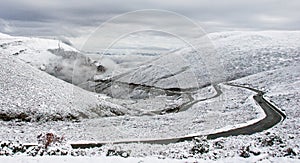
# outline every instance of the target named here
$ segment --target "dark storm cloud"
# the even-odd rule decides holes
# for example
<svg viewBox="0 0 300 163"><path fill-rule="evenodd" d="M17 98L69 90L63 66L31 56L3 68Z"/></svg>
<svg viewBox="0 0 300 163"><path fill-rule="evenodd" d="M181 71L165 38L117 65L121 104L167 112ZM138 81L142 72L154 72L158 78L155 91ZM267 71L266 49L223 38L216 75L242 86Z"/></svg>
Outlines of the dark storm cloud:
<svg viewBox="0 0 300 163"><path fill-rule="evenodd" d="M296 0L282 1L284 0L253 0L249 1L235 0L218 1L214 0L174 0L170 1L152 0L129 0L131 1L117 0L104 1L94 0L85 1L79 0L54 0L48 1L26 0L12 0L8 1L0 0L0 32L5 32L10 34L44 36L48 36L65 35L69 37L74 37L84 35L88 26L91 28L96 27L107 20L115 16L126 12L143 9L160 9L173 11L188 17L204 26L207 31L211 32L223 30L241 30L245 29L260 30L270 30L274 29L287 30L300 30L300 14L299 9L300 5L300 1ZM158 17L156 21L162 21L167 23L173 21L163 17ZM126 24L135 23L135 20L128 20L124 19L122 23Z"/></svg>

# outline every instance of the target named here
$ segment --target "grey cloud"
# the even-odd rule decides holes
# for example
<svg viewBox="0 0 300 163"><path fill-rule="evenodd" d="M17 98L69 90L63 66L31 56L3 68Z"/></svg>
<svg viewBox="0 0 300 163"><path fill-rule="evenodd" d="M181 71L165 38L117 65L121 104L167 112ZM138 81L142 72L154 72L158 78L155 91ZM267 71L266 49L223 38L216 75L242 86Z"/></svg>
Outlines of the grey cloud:
<svg viewBox="0 0 300 163"><path fill-rule="evenodd" d="M148 8L168 10L173 11L186 16L199 23L204 25L207 31L211 32L225 30L247 29L248 30L268 30L272 29L287 30L300 30L300 14L299 9L300 5L300 1L296 0L282 1L284 0L254 0L250 1L234 0L219 1L213 0L174 0L170 1L152 0L132 0L128 1L118 0L105 1L93 0L86 1L78 0L67 0L63 1L59 0L44 1L28 0L18 1L20 0L9 0L11 1L0 0L0 16L5 22L0 23L0 32L18 35L53 36L64 35L68 37L78 37L82 35L86 35L85 31L86 27L95 28L102 23L115 16L126 12ZM157 16L156 20L172 25L172 21L166 17L161 17ZM121 22L130 26L131 23L138 23L134 18ZM185 26L179 23L177 28L180 29L178 26ZM153 22L151 19L149 23Z"/></svg>

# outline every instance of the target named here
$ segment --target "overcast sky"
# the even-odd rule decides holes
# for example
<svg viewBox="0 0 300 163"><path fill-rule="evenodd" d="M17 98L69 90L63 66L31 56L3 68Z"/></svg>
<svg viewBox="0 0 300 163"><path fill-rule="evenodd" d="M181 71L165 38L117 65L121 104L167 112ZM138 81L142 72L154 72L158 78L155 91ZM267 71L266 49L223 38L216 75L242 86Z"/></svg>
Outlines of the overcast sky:
<svg viewBox="0 0 300 163"><path fill-rule="evenodd" d="M98 26L109 19L121 14L132 11L144 9L159 9L171 11L185 16L196 22L208 32L224 31L229 30L300 30L300 0L247 0L225 0L221 1L213 0L172 0L168 1L158 0L133 0L129 1L125 0L111 0L107 1L101 0L47 0L0 0L0 32L15 35L57 37L64 37L69 39L74 43L78 45L80 41L84 38ZM128 24L132 23L132 20L123 20L123 23ZM156 19L160 21L167 21L163 17Z"/></svg>

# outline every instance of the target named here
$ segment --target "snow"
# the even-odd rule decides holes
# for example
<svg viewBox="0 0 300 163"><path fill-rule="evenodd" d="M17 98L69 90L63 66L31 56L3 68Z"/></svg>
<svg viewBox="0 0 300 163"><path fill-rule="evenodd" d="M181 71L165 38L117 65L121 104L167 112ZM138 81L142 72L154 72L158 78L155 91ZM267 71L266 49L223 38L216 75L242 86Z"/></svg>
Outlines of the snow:
<svg viewBox="0 0 300 163"><path fill-rule="evenodd" d="M200 42L204 40L199 38L199 47L196 47L197 53L194 48L187 47L168 53L161 54L161 57L153 59L154 60L141 66L131 67L131 72L117 80L129 82L146 84L164 88L181 87L179 88L201 87L209 83L213 83L221 81L226 81L235 79L260 72L274 69L286 66L295 65L299 62L299 58L300 51L298 42L300 41L300 31L276 31L240 32L223 32L207 34L211 41L204 44ZM128 57L124 62L130 63L129 55Z"/></svg>
<svg viewBox="0 0 300 163"><path fill-rule="evenodd" d="M102 116L108 116L115 115L110 111L113 109L121 111L123 108L115 104L98 99L96 94L86 91L65 82L36 69L14 57L1 52L0 69L0 73L1 77L0 82L1 88L0 86L1 97L0 95L1 106L0 111L1 119L8 120L15 118L30 121L69 119L77 119L81 117L90 117L90 118Z"/></svg>
<svg viewBox="0 0 300 163"><path fill-rule="evenodd" d="M109 141L132 140L140 140L160 138L178 137L197 133L202 134L214 133L214 132L228 129L249 124L257 121L263 118L264 114L259 106L255 105L251 97L254 93L250 91L245 91L240 88L232 88L227 87L221 97L199 102L189 109L183 112L161 115L129 116L112 117L88 119L83 119L75 124L72 122L46 122L42 124L38 123L30 123L30 127L23 123L12 123L0 122L4 132L1 133L2 137L7 138L13 133L16 140L22 137L28 142L35 141L35 137L31 137L29 133L39 134L39 132L52 130L57 131L59 130L61 135L64 135L70 141L79 141L83 140L96 141ZM231 99L224 101L220 99ZM138 105L142 107L142 102ZM23 132L15 132L15 130L21 131ZM11 126L15 124L13 128Z"/></svg>
<svg viewBox="0 0 300 163"><path fill-rule="evenodd" d="M277 133L281 136L287 139L291 146L299 151L299 147L300 139L299 141L300 131L299 133L300 124L299 117L300 113L298 108L299 106L300 98L299 94L300 90L299 83L300 76L299 72L300 68L299 66L292 66L274 70L268 71L249 76L232 82L245 85L249 85L256 88L265 90L266 92L265 96L274 104L279 108L284 111L287 116L285 121L271 129L270 130Z"/></svg>
<svg viewBox="0 0 300 163"><path fill-rule="evenodd" d="M63 68L75 63L69 56L76 55L80 63L86 57L75 49L63 44L58 48L58 41L33 38L15 37L0 35L0 44L3 49L0 54L0 88L1 114L8 115L13 118L25 114L34 121L41 115L46 118L47 122L5 121L0 121L0 140L17 140L27 143L35 142L38 134L43 131L55 131L59 134L65 136L69 143L73 142L108 142L124 140L143 140L179 137L189 135L213 133L247 125L257 122L265 116L262 110L254 101L252 97L255 93L245 89L226 85L226 82L252 87L266 92L265 98L287 114L286 120L263 132L250 135L242 135L217 139L175 143L165 145L136 143L124 144L107 144L99 148L82 150L86 155L77 157L67 156L62 157L52 156L39 157L17 156L0 158L1 162L57 161L70 162L78 161L129 162L169 162L205 162L209 161L226 162L295 162L300 160L299 104L300 80L299 72L300 52L299 42L300 38L300 31L262 31L250 32L239 31L213 33L208 35L218 55L214 64L220 63L216 71L207 66L205 60L195 54L193 50L187 47L171 52L159 57L132 55L120 57L120 55L104 56L108 60L102 60L108 69L106 73L98 75L99 79L115 75L126 74L115 80L119 81L150 85L163 88L184 88L199 87L198 91L192 93L192 97L200 101L187 110L181 112L161 115L141 115L150 111L158 111L165 107L180 104L189 99L184 96L177 98L160 95L145 99L123 98L115 98L89 92L48 75L44 71L51 73L58 61ZM124 158L117 156L105 157L109 150L124 151L130 151L130 158ZM58 116L65 120L70 114L81 119L75 121L51 121ZM216 95L216 90L208 83L217 83L223 94L213 98L209 98ZM192 148L208 147L208 153L193 153ZM63 71L61 79L68 80L70 71ZM88 76L96 75L88 64L84 64L90 73ZM115 116L115 113L124 113L124 116ZM216 77L218 71L221 77ZM109 67L112 62L113 66Z"/></svg>
<svg viewBox="0 0 300 163"><path fill-rule="evenodd" d="M3 33L0 33L0 37L3 38L10 38L12 37L8 35Z"/></svg>
<svg viewBox="0 0 300 163"><path fill-rule="evenodd" d="M92 60L82 54L77 50L70 46L65 44L58 40L45 39L39 38L17 37L10 37L0 36L0 45L2 53L14 55L14 56L36 68L46 72L56 77L66 81L77 85L78 84L85 82L93 77L97 72Z"/></svg>
<svg viewBox="0 0 300 163"><path fill-rule="evenodd" d="M131 163L137 163L141 162L146 163L151 163L155 162L160 163L160 162L165 163L171 163L198 162L212 162L229 163L258 162L265 162L267 163L272 162L279 163L283 162L288 163L293 163L300 162L299 160L297 160L289 158L271 158L267 160L266 161L267 156L261 157L257 156L253 158L248 159L242 158L237 157L233 158L222 159L217 161L212 161L201 159L191 159L193 158L180 160L178 159L169 159L167 158L161 159L154 157L131 158L123 158L114 156L112 157L88 157L84 156L74 157L63 157L55 156L33 157L27 157L19 156L17 157L0 157L0 162L13 163L19 162L26 163L37 163L41 162L46 163L50 163L54 162L59 163L69 162L76 163L88 163L109 162Z"/></svg>
<svg viewBox="0 0 300 163"><path fill-rule="evenodd" d="M82 163L86 162L90 163L107 162L121 162L126 163L143 162L147 163L158 162L184 162L183 160L165 159L160 159L152 157L146 158L129 158L131 159L116 157L64 157L64 158L53 156L49 156L47 157L18 157L14 158L6 157L0 158L1 163L2 162L13 163L17 162L28 163L32 163L36 162L37 163L41 162L46 163L54 162L58 163L63 162Z"/></svg>
<svg viewBox="0 0 300 163"><path fill-rule="evenodd" d="M0 43L2 46L2 51L3 53L12 54L19 52L20 50L24 50L24 52L19 54L18 57L26 62L30 63L35 66L39 66L43 64L47 65L48 63L49 65L50 60L56 56L47 50L50 49L56 49L61 48L66 50L67 51L74 51L76 52L77 50L65 44L61 43L57 40L44 39L40 38L15 37L4 37L0 36Z"/></svg>
<svg viewBox="0 0 300 163"><path fill-rule="evenodd" d="M209 35L215 45L218 52L222 59L226 76L230 79L235 79L260 72L279 68L299 64L299 59L300 51L298 43L296 43L300 41L300 31L261 31L253 32L228 32L214 33Z"/></svg>

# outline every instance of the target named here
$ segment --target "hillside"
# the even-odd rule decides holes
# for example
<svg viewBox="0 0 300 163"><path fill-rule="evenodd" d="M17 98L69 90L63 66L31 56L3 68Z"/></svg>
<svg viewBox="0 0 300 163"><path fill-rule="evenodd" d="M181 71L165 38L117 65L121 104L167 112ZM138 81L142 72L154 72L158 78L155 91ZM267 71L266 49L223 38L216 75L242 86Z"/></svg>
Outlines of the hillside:
<svg viewBox="0 0 300 163"><path fill-rule="evenodd" d="M151 160L156 158L179 159L186 161L204 160L255 161L268 159L277 161L299 159L300 149L299 114L300 48L300 31L257 31L253 32L223 32L207 34L211 41L202 45L200 37L198 43L200 51L187 47L158 56L146 57L135 54L118 58L118 54L102 56L95 62L83 53L58 41L36 38L14 37L0 34L0 99L1 103L0 107L1 129L0 140L10 140L31 143L36 141L36 136L43 132L52 132L64 136L67 140L66 145L49 148L46 155L54 151L54 155L61 155L61 151L67 151L67 155L86 156L120 156L124 153L130 155L129 160L147 156ZM207 136L253 125L265 119L267 115L260 101L254 100L255 95L267 100L264 105L272 105L276 114L283 113L286 117L281 119L274 126L264 128L249 135L242 133L232 136L222 137L215 139L207 139ZM102 145L96 148L86 149L71 149L70 144L88 144L97 142ZM32 155L44 151L41 147L33 147L21 154ZM105 66L106 71L97 71L98 65L106 62L116 66ZM0 148L0 152L10 152L14 154L10 148ZM88 86L92 92L80 88L75 85ZM173 140L182 140L193 137L190 141L170 141ZM128 141L132 143L117 143L121 141Z"/></svg>

